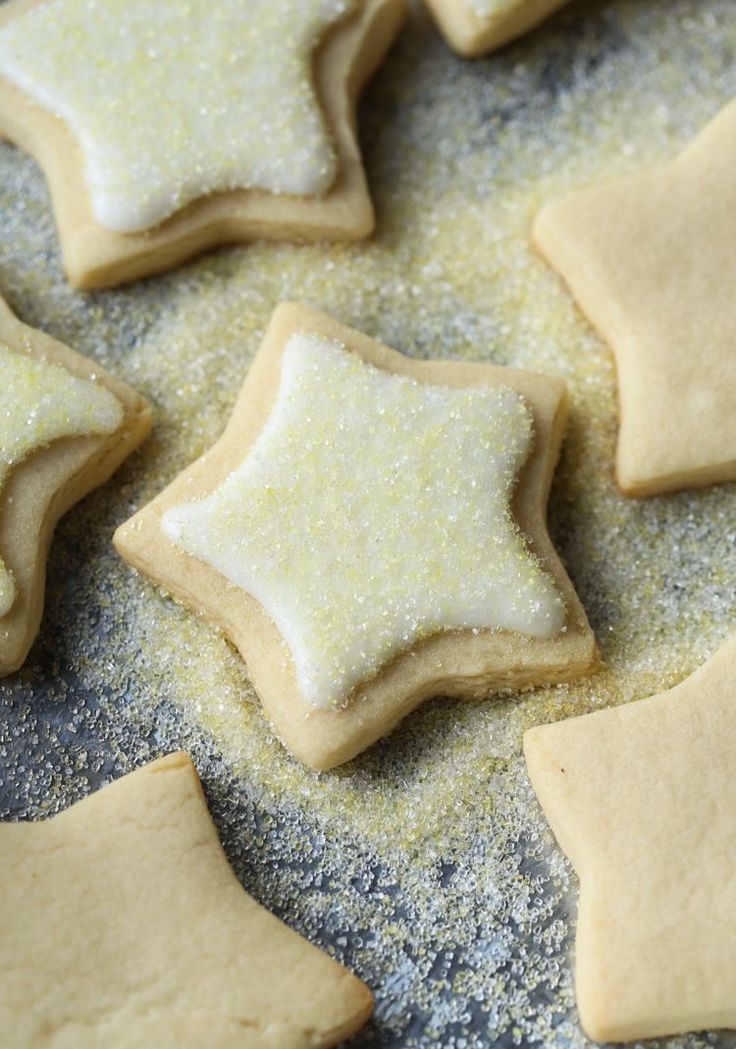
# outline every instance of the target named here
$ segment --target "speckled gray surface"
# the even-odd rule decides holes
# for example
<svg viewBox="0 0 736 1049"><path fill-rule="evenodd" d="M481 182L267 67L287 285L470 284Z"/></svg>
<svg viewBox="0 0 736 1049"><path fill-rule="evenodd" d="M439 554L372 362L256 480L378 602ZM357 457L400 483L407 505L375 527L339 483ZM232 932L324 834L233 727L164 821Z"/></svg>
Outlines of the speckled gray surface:
<svg viewBox="0 0 736 1049"><path fill-rule="evenodd" d="M377 1014L355 1046L586 1046L575 1016L571 969L577 882L552 840L527 783L521 752L521 732L531 724L643 696L675 683L712 652L733 627L736 568L736 492L731 485L639 503L620 500L610 480L615 431L615 392L611 357L578 315L560 284L528 248L529 221L542 200L566 187L672 155L736 90L736 12L732 0L592 0L572 4L542 29L495 57L472 64L455 58L418 12L364 100L361 129L380 220L376 237L362 246L257 245L214 253L176 273L117 292L81 296L63 283L45 186L32 161L0 145L0 290L20 316L107 365L150 397L158 411L155 435L107 486L74 509L59 527L49 566L47 611L38 641L24 670L0 683L0 815L5 818L47 817L107 781L175 747L193 751L224 841L244 886L289 923L353 967L377 993ZM125 569L109 547L112 529L218 435L275 302L300 298L412 355L492 360L561 373L570 384L575 409L551 504L551 526L602 645L606 669L591 682L483 703L431 703L370 752L334 774L313 775L289 759L267 729L237 656L210 628ZM736 1046L733 1034L662 1040L667 1047Z"/></svg>

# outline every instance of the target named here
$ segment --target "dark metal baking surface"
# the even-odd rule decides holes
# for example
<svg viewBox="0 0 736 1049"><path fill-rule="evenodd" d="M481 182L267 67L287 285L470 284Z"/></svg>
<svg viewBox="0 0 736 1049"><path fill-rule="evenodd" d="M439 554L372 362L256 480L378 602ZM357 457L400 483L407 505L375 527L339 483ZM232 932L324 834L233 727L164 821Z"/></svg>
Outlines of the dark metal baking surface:
<svg viewBox="0 0 736 1049"><path fill-rule="evenodd" d="M731 485L639 503L619 499L610 472L615 436L615 388L611 358L527 243L530 220L541 201L572 186L671 156L736 90L736 8L731 0L591 0L572 4L541 29L495 56L471 63L454 57L419 10L363 100L360 129L378 214L378 234L363 246L254 245L215 252L170 275L114 292L75 294L64 284L46 189L35 164L8 145L0 145L0 291L20 316L110 367L152 399L158 412L155 435L112 481L69 513L58 530L49 564L47 607L40 635L24 670L0 682L0 816L5 819L44 818L158 755L183 747L193 753L228 853L246 889L291 925L356 970L377 994L376 1016L354 1045L387 1047L586 1046L576 1018L571 971L577 881L551 838L525 777L520 738L528 725L643 696L672 684L699 664L732 629L736 572L736 493ZM436 700L347 768L316 776L289 760L263 720L238 659L212 629L127 570L110 548L112 529L212 441L222 427L273 306L282 298L302 299L412 355L491 360L560 373L570 384L575 412L551 503L551 526L601 643L607 667L598 678L577 686L465 705ZM736 1046L731 1033L661 1040L668 1049Z"/></svg>

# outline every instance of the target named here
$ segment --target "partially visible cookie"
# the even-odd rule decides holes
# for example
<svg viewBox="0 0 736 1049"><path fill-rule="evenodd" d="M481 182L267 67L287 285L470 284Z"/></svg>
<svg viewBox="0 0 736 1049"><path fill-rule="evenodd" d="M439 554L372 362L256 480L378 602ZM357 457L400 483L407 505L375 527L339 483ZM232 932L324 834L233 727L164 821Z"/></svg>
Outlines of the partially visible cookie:
<svg viewBox="0 0 736 1049"><path fill-rule="evenodd" d="M68 277L76 287L106 287L164 270L213 245L259 238L310 240L363 238L372 232L374 217L355 132L355 107L360 90L386 53L403 20L406 0L221 0L214 6L206 0L156 0L11 0L0 8L0 132L35 156L48 178Z"/></svg>
<svg viewBox="0 0 736 1049"><path fill-rule="evenodd" d="M306 307L282 304L275 313L222 440L116 532L114 542L125 559L188 605L207 613L239 647L264 706L285 746L309 766L326 769L349 759L386 733L430 695L481 697L500 690L577 677L596 666L596 645L583 611L545 530L546 500L566 418L566 391L561 380L487 365L413 361Z"/></svg>
<svg viewBox="0 0 736 1049"><path fill-rule="evenodd" d="M732 231L736 200L733 160L736 150L736 102L730 103L673 162L572 193L545 206L536 219L532 235L539 250L566 281L579 306L615 353L618 374L620 422L616 467L617 484L625 495L643 496L736 479L736 354L734 348L736 301L729 276L736 270L736 242Z"/></svg>
<svg viewBox="0 0 736 1049"><path fill-rule="evenodd" d="M736 1027L736 742L736 640L731 641L682 684L653 698L527 731L523 742L531 781L557 838L580 876L580 900L577 926L576 989L581 1022L590 1037L601 1042L647 1039L695 1030Z"/></svg>
<svg viewBox="0 0 736 1049"><path fill-rule="evenodd" d="M451 47L460 54L469 57L476 57L497 49L531 30L568 0L426 0L427 4Z"/></svg>
<svg viewBox="0 0 736 1049"><path fill-rule="evenodd" d="M42 613L47 553L55 524L66 511L93 488L104 482L147 435L151 424L149 405L132 388L109 375L104 369L47 336L22 324L0 299L0 451L0 676L12 672L22 664L37 632Z"/></svg>
<svg viewBox="0 0 736 1049"><path fill-rule="evenodd" d="M187 754L173 754L129 775L45 823L0 824L0 1029L6 1049L72 1049L329 1049L361 1028L372 1012L372 995L357 978L275 918L244 892L229 866L208 811L196 772Z"/></svg>

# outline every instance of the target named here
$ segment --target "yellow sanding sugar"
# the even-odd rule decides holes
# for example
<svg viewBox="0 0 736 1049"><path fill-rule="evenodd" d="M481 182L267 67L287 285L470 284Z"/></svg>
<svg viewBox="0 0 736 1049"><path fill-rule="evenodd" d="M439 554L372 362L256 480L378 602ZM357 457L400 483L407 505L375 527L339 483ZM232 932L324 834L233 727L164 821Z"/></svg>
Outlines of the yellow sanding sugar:
<svg viewBox="0 0 736 1049"><path fill-rule="evenodd" d="M192 200L214 191L258 187L278 194L315 195L327 190L337 175L336 159L312 80L313 55L325 32L354 8L355 0L192 0L53 0L18 15L0 30L0 73L49 112L62 118L82 148L86 181L95 218L108 229L126 232L152 227Z"/></svg>
<svg viewBox="0 0 736 1049"><path fill-rule="evenodd" d="M732 484L637 502L620 498L615 489L616 385L610 353L580 316L562 285L529 246L529 224L543 200L589 181L671 158L736 91L736 26L732 0L613 0L571 5L534 34L484 61L466 62L451 54L424 14L416 13L362 105L363 144L378 217L377 235L363 245L254 245L217 252L165 278L92 297L72 293L62 280L46 191L31 161L0 145L3 292L21 315L109 366L155 402L155 434L106 486L74 509L60 526L50 561L47 611L41 637L24 672L0 683L0 808L15 815L51 810L155 754L184 744L194 752L228 851L246 887L295 927L354 967L377 995L377 1019L359 1045L483 1049L494 1044L573 1049L588 1047L575 1015L571 968L576 881L552 840L526 780L520 736L532 724L633 700L672 685L700 664L733 630L736 569L736 496ZM488 361L549 372L569 382L572 419L550 499L550 529L599 639L606 668L589 681L473 703L438 699L406 719L396 732L344 768L317 776L288 757L268 728L240 657L212 627L132 573L110 549L111 532L220 436L276 302L302 300L412 356ZM695 1035L658 1043L671 1049L726 1049L728 1036Z"/></svg>
<svg viewBox="0 0 736 1049"><path fill-rule="evenodd" d="M393 657L438 632L455 629L506 629L537 637L553 637L564 628L565 610L560 594L529 550L510 513L514 484L531 448L532 415L520 395L502 385L458 390L379 370L333 340L306 331L292 334L284 350L278 399L252 450L209 496L171 506L160 519L163 533L177 546L218 571L229 582L255 597L274 620L293 657L300 692L309 705L330 709L356 701L355 689L373 678Z"/></svg>
<svg viewBox="0 0 736 1049"><path fill-rule="evenodd" d="M0 388L3 392L0 402L0 491L4 485L11 469L33 451L64 437L110 433L120 426L123 414L120 402L107 389L73 375L58 365L17 352L0 343ZM11 610L15 598L15 588L11 574L0 557L0 617Z"/></svg>

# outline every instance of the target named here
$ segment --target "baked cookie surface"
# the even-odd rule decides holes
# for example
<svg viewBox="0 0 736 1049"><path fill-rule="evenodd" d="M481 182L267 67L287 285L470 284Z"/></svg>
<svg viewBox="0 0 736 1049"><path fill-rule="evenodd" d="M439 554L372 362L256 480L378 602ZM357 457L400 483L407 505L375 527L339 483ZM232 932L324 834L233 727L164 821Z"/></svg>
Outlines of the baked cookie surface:
<svg viewBox="0 0 736 1049"><path fill-rule="evenodd" d="M110 376L104 369L47 336L21 323L0 299L0 383L3 389L0 419L0 675L15 671L23 662L37 632L42 614L47 555L55 523L71 506L91 490L104 482L145 437L151 426L149 406L132 388Z"/></svg>
<svg viewBox="0 0 736 1049"><path fill-rule="evenodd" d="M736 885L732 844L736 838L736 784L734 780L736 641L731 640L697 671L675 688L649 699L527 731L524 744L530 778L554 832L581 878L577 933L576 984L579 1013L588 1036L598 1041L630 1041L710 1028L736 1028Z"/></svg>
<svg viewBox="0 0 736 1049"><path fill-rule="evenodd" d="M726 274L733 272L736 257L730 225L736 202L732 163L736 142L736 103L730 103L673 162L570 194L543 207L532 230L535 244L568 285L581 309L615 353L618 376L620 423L616 460L616 479L623 494L645 496L736 479L736 359L732 350L736 308Z"/></svg>
<svg viewBox="0 0 736 1049"><path fill-rule="evenodd" d="M670 159L733 94L736 29L731 0L609 0L577 6L486 62L457 61L419 6L361 106L363 150L380 220L376 238L357 244L296 245L253 242L247 248L214 252L160 280L92 296L71 294L61 274L44 178L22 151L0 143L1 288L24 320L87 352L155 401L156 432L109 488L86 499L60 525L52 551L45 630L21 673L0 681L0 813L23 818L68 805L101 776L110 780L165 749L194 751L226 849L248 891L313 940L332 947L367 979L380 1004L376 1019L355 1046L412 1049L467 1041L469 1049L512 1041L552 1049L590 1049L575 1010L570 964L579 882L553 841L527 782L520 745L525 727L659 692L694 670L722 641L734 610L736 502L728 484L646 501L620 499L610 478L617 430L613 356L576 309L555 274L529 247L530 222L542 203L581 185ZM296 296L411 355L507 365L564 377L573 409L549 504L549 529L602 646L606 669L591 678L482 703L429 702L353 763L331 774L315 775L276 744L236 652L206 621L170 601L152 599L151 586L127 569L108 541L114 527L151 499L219 438L275 303ZM688 1035L687 1049L733 1049L731 1033ZM64 640L56 658L48 641L58 632ZM682 1049L679 1036L660 1044ZM76 735L60 734L70 720Z"/></svg>
<svg viewBox="0 0 736 1049"><path fill-rule="evenodd" d="M68 277L76 287L106 287L165 270L212 245L261 237L281 239L358 239L372 232L374 217L356 138L354 112L359 92L388 49L404 18L404 0L254 0L228 0L215 11L203 0L182 7L180 0L164 0L153 7L142 0L13 0L0 8L0 132L36 157L48 179Z"/></svg>
<svg viewBox="0 0 736 1049"><path fill-rule="evenodd" d="M501 689L574 678L594 668L597 650L585 616L546 534L544 507L566 416L565 385L553 379L487 366L414 362L304 306L282 305L275 313L226 432L218 444L116 533L115 544L127 561L218 623L241 651L268 714L288 748L307 764L322 769L344 762L384 734L428 695L479 697Z"/></svg>
<svg viewBox="0 0 736 1049"><path fill-rule="evenodd" d="M0 825L0 911L3 933L0 950L0 1018L4 1043L14 1049L73 1046L83 1049L124 1049L329 1049L364 1025L372 1010L372 995L357 978L279 921L244 892L226 860L190 757L183 753L163 757L80 802L47 822Z"/></svg>

